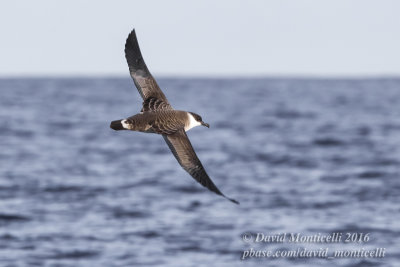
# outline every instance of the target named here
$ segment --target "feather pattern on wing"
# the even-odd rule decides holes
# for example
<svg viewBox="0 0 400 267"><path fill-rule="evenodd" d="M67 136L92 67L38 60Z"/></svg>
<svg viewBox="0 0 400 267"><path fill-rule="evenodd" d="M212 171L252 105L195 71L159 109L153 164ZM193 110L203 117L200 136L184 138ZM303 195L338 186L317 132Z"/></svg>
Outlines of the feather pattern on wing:
<svg viewBox="0 0 400 267"><path fill-rule="evenodd" d="M167 103L160 99L152 97L148 97L143 103L141 112L147 112L163 110L171 110L171 106Z"/></svg>

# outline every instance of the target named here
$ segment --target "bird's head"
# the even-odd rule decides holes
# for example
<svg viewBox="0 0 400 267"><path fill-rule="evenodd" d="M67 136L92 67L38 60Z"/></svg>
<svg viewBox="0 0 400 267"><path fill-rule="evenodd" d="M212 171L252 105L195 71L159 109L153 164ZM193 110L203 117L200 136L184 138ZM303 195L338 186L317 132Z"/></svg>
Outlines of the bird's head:
<svg viewBox="0 0 400 267"><path fill-rule="evenodd" d="M191 112L189 112L190 122L190 128L201 125L209 128L211 126L207 123L203 122L202 117L199 115L195 113Z"/></svg>

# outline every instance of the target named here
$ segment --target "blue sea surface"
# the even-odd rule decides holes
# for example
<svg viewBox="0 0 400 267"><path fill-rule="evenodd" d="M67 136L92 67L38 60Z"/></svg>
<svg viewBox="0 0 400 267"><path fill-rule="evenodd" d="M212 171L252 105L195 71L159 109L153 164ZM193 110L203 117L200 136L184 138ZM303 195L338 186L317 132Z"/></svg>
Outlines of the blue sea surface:
<svg viewBox="0 0 400 267"><path fill-rule="evenodd" d="M400 266L400 79L208 79L170 78L158 79L159 84L175 109L192 111L200 114L211 128L197 127L189 131L188 135L207 172L223 193L242 202L239 206L207 190L193 180L178 164L161 136L127 131L114 131L109 128L110 121L127 117L140 112L142 101L131 80L127 78L26 78L0 79L0 266L194 266ZM331 257L335 250L372 250L385 247L385 256L380 258L350 257L335 258L307 257L266 257L254 251L328 250ZM299 243L281 242L255 242L258 232L267 235L297 234L314 235L344 234L341 242L332 243L308 242ZM360 242L345 242L347 233L362 237Z"/></svg>

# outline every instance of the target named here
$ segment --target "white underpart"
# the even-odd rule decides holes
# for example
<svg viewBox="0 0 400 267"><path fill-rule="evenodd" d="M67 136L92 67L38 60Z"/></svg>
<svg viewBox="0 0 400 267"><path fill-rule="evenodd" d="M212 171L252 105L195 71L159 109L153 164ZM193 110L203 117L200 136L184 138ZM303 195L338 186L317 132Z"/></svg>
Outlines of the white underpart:
<svg viewBox="0 0 400 267"><path fill-rule="evenodd" d="M187 131L194 127L201 125L201 123L197 121L196 120L193 116L192 114L188 113L187 112L189 120L189 125L187 126L185 126L185 131Z"/></svg>
<svg viewBox="0 0 400 267"><path fill-rule="evenodd" d="M126 120L121 120L121 123L123 127L124 128L129 130L128 123L127 125Z"/></svg>

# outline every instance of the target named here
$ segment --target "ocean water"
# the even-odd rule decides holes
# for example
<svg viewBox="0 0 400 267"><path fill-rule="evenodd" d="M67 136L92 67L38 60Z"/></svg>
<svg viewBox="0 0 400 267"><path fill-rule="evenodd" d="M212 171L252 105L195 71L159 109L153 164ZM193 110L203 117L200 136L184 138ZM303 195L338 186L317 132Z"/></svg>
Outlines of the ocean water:
<svg viewBox="0 0 400 267"><path fill-rule="evenodd" d="M187 134L207 171L222 192L242 203L238 206L210 192L195 182L177 163L161 136L127 131L115 132L109 128L110 121L127 117L140 111L142 100L129 77L110 79L0 79L0 266L296 266L399 266L400 256L400 161L400 79L331 80L317 79L159 79L159 83L174 108L198 112L211 127L196 127ZM303 236L342 234L341 242L288 242L291 233ZM263 256L262 251L327 251L329 258L321 256L273 257ZM384 256L378 258L347 256L333 257L334 251L371 250L384 249ZM263 235L285 238L282 242L272 241L258 242Z"/></svg>

